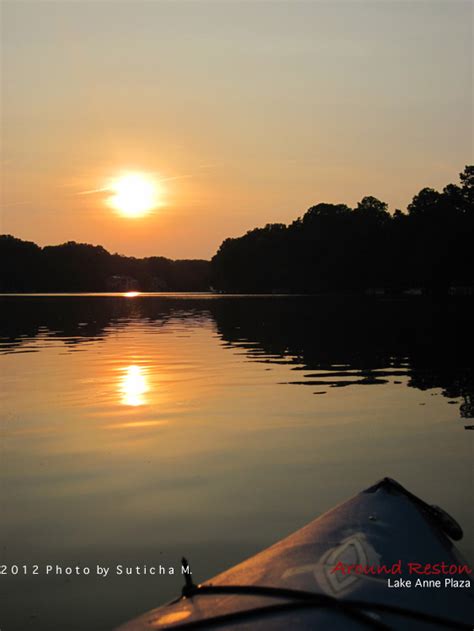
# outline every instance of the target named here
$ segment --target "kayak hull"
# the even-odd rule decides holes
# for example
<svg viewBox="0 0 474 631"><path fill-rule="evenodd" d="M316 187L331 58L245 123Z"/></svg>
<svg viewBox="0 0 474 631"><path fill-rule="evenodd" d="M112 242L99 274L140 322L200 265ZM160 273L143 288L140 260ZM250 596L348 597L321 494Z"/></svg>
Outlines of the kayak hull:
<svg viewBox="0 0 474 631"><path fill-rule="evenodd" d="M310 592L340 603L359 601L404 608L433 616L452 619L471 628L474 617L474 597L469 567L445 532L460 538L462 531L444 512L440 515L393 480L386 478L306 525L300 530L249 559L205 582L203 586L257 586ZM151 629L170 629L193 624L206 629L206 622L217 616L231 616L214 628L231 629L362 629L368 626L335 606L297 606L284 610L294 604L291 598L243 594L217 594L210 593L184 598L154 610L120 627L120 631L143 631ZM438 624L374 609L371 616L395 629L442 629ZM256 612L260 608L267 608L265 613ZM422 581L441 581L435 584ZM281 606L273 611L269 607Z"/></svg>

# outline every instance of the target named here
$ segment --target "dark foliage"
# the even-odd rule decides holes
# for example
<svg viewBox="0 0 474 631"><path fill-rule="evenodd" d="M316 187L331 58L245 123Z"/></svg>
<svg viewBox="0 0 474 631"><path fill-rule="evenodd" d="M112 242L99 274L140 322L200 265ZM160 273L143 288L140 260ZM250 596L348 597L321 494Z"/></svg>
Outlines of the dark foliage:
<svg viewBox="0 0 474 631"><path fill-rule="evenodd" d="M162 257L151 257L140 259L109 253L103 247L71 242L56 246L39 247L33 243L20 240L10 235L0 235L0 264L2 272L0 280L0 292L52 292L121 291L136 289L144 291L205 291L209 289L209 280L210 266L208 261L200 260L172 260Z"/></svg>
<svg viewBox="0 0 474 631"><path fill-rule="evenodd" d="M271 224L248 232L242 237L225 240L212 260L213 285L221 291L312 293L334 291L388 290L395 291L411 288L422 288L430 293L445 293L450 286L474 286L473 242L474 232L474 166L467 166L460 176L460 185L448 184L441 193L429 188L422 189L413 199L405 214L398 210L390 214L385 203L373 197L364 197L353 210L346 205L321 203L312 207L301 217L288 226L281 224Z"/></svg>
<svg viewBox="0 0 474 631"><path fill-rule="evenodd" d="M406 214L398 210L390 214L385 203L371 196L364 197L353 210L344 204L319 203L289 225L273 224L251 230L241 237L224 240L211 262L200 260L172 260L161 257L135 258L109 253L102 247L72 242L43 248L7 235L0 236L1 292L33 292L122 291L132 289L147 291L205 291L211 284L222 292L279 293L360 292L398 292L415 287L432 294L444 294L451 286L471 291L474 284L473 240L474 236L474 166L466 166L460 177L460 185L449 184L440 192L427 188L421 190L408 206Z"/></svg>

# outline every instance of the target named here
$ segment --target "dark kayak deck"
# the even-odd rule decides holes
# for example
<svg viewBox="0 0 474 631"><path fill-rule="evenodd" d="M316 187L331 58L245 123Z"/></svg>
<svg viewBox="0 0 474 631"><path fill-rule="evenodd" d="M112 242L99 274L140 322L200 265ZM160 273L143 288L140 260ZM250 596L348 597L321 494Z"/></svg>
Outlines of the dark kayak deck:
<svg viewBox="0 0 474 631"><path fill-rule="evenodd" d="M153 629L217 628L222 629L365 629L369 627L408 630L474 628L474 597L470 570L450 539L463 536L457 523L439 508L430 506L413 495L392 479L386 478L271 547L204 583L200 589L189 588L187 597L151 611L121 627L119 631L143 631ZM416 586L416 580L440 580L440 587ZM413 615L402 614L399 609L411 610ZM445 580L459 581L458 585L445 584ZM370 608L359 603L372 603Z"/></svg>

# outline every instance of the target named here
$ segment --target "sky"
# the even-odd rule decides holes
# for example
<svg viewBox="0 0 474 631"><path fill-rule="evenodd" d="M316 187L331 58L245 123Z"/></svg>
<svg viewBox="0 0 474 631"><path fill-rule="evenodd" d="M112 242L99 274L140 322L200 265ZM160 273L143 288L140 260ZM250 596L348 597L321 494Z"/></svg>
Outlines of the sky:
<svg viewBox="0 0 474 631"><path fill-rule="evenodd" d="M2 206L0 231L44 245L72 240L102 245L110 251L137 256L160 255L172 258L210 258L224 239L273 222L289 223L319 201L354 205L367 194L388 202L390 210L406 208L414 194L427 185L438 189L456 180L465 165L473 162L473 98L472 57L473 3L455 0L298 1L156 0L119 2L115 0L75 1L3 0L1 74ZM108 182L127 173L142 173L158 183L162 192L159 206L143 218L124 218L106 203Z"/></svg>

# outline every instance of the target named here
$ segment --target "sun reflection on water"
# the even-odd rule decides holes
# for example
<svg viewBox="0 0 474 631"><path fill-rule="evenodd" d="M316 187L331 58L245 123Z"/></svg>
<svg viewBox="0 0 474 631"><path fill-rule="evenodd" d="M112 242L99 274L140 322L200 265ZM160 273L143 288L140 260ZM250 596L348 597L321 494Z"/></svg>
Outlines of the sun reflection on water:
<svg viewBox="0 0 474 631"><path fill-rule="evenodd" d="M146 394L149 390L148 380L146 372L143 367L135 365L131 365L126 367L120 382L120 391L122 395L121 401L123 405L134 406L134 407L146 404Z"/></svg>

